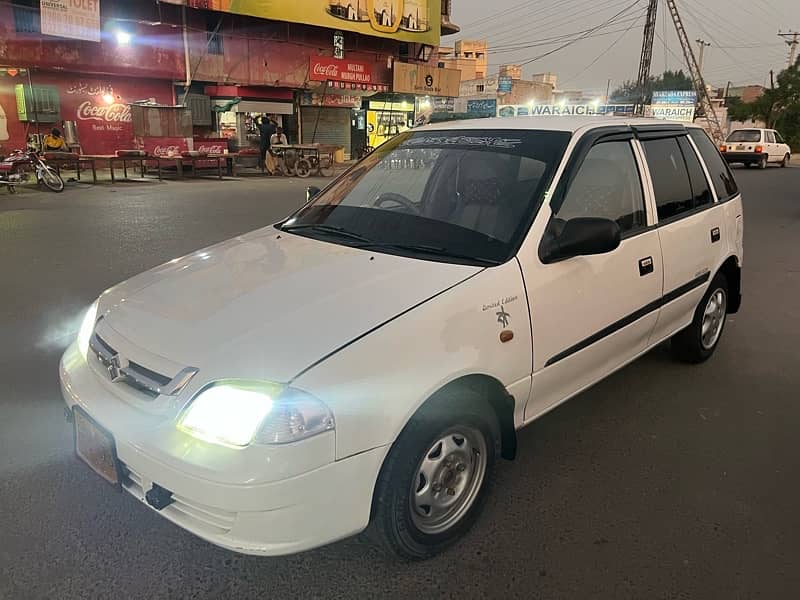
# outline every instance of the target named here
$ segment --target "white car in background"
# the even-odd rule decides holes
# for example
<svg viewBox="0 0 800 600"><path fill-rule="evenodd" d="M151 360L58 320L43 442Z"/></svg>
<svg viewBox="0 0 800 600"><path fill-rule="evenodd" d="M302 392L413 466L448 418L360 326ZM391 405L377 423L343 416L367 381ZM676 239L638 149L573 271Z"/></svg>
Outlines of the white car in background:
<svg viewBox="0 0 800 600"><path fill-rule="evenodd" d="M777 130L769 129L750 128L735 130L728 137L724 143L720 145L720 150L728 163L741 163L748 167L754 165L762 169L767 168L768 164L778 164L782 167L787 167L791 159L791 149Z"/></svg>
<svg viewBox="0 0 800 600"><path fill-rule="evenodd" d="M405 132L380 146L286 220L172 261L109 289L88 309L78 337L61 358L60 379L68 416L74 423L76 453L108 482L129 492L163 516L210 542L245 554L280 555L317 547L366 530L382 545L405 559L421 559L439 552L463 535L477 518L491 486L496 459L515 457L517 430L668 339L678 359L697 364L709 358L719 343L728 314L739 310L743 235L742 202L736 184L713 141L698 127L645 120L520 117L446 123Z"/></svg>

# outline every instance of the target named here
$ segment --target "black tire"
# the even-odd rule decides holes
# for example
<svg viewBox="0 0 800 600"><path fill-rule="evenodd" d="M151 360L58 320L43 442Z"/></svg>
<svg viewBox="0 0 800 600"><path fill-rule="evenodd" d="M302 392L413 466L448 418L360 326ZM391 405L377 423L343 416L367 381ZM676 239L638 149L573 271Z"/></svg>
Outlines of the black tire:
<svg viewBox="0 0 800 600"><path fill-rule="evenodd" d="M758 168L763 170L767 168L768 166L768 157L764 154L759 160L757 164Z"/></svg>
<svg viewBox="0 0 800 600"><path fill-rule="evenodd" d="M727 280L722 273L718 273L713 279L708 289L696 309L692 323L686 328L673 336L671 340L672 352L676 359L691 364L698 364L706 361L712 356L722 337L726 321L729 296ZM709 344L707 340L703 340L703 324L706 317L706 311L710 305L710 299L721 291L724 299L720 321L719 330L716 334L713 343Z"/></svg>
<svg viewBox="0 0 800 600"><path fill-rule="evenodd" d="M406 560L424 560L440 553L460 539L475 523L489 495L494 479L496 457L500 452L500 436L496 418L488 403L473 392L464 390L455 395L437 398L428 409L424 407L407 424L394 444L383 464L374 492L371 521L366 533L368 539L380 547L384 552ZM429 451L442 437L455 436L459 429L483 435L485 453L485 468L480 482L475 484L470 503L463 503L460 514L444 531L433 533L423 531L417 523L426 516L412 513L412 486L416 486L420 476L418 470L424 461L434 455ZM472 455L473 465L479 464L480 458L477 453ZM449 475L460 476L451 470ZM448 470L443 467L438 471Z"/></svg>
<svg viewBox="0 0 800 600"><path fill-rule="evenodd" d="M780 164L781 168L785 168L789 166L791 159L790 154L787 153L784 158Z"/></svg>
<svg viewBox="0 0 800 600"><path fill-rule="evenodd" d="M333 162L330 158L324 157L319 160L319 174L324 177L329 177L333 176L334 172L334 167Z"/></svg>
<svg viewBox="0 0 800 600"><path fill-rule="evenodd" d="M63 191L65 186L64 181L58 173L50 167L46 167L43 171L41 181L47 188L54 192L59 193Z"/></svg>
<svg viewBox="0 0 800 600"><path fill-rule="evenodd" d="M309 160L304 158L300 158L296 163L294 169L295 173L298 177L305 178L310 177L312 170L312 166Z"/></svg>

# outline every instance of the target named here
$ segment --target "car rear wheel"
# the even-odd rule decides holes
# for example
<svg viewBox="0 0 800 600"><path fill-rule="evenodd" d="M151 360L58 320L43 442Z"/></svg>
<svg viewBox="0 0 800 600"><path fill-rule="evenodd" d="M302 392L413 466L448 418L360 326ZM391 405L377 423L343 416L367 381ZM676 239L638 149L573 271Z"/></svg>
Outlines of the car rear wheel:
<svg viewBox="0 0 800 600"><path fill-rule="evenodd" d="M791 156L787 153L782 161L780 167L785 168L789 166L791 160Z"/></svg>
<svg viewBox="0 0 800 600"><path fill-rule="evenodd" d="M728 286L726 278L722 273L718 273L713 279L709 288L696 309L693 321L688 327L675 335L670 342L674 356L681 361L693 364L701 363L709 359L714 352L721 338L726 321L728 302Z"/></svg>
<svg viewBox="0 0 800 600"><path fill-rule="evenodd" d="M766 155L763 155L759 160L757 164L759 169L766 169L768 165L768 159Z"/></svg>
<svg viewBox="0 0 800 600"><path fill-rule="evenodd" d="M407 560L422 560L438 554L462 537L475 522L487 498L493 479L496 456L499 452L499 435L496 418L488 405L468 391L463 391L458 401L437 402L432 409L423 409L410 420L389 452L376 485L371 520L367 535L385 551Z"/></svg>

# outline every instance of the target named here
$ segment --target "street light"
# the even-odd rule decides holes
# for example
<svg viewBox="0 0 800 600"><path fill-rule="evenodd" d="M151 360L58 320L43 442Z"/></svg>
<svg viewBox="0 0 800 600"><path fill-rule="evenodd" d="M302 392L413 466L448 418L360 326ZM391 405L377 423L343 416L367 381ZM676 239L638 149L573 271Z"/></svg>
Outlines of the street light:
<svg viewBox="0 0 800 600"><path fill-rule="evenodd" d="M130 33L121 29L118 29L115 34L116 40L118 45L122 46L126 46L130 44L132 37Z"/></svg>

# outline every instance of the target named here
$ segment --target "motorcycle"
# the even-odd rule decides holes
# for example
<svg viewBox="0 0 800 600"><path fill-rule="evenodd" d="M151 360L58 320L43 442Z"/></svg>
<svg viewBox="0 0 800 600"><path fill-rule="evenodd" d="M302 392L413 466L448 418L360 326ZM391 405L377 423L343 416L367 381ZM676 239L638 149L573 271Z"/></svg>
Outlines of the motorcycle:
<svg viewBox="0 0 800 600"><path fill-rule="evenodd" d="M32 148L27 151L17 150L0 162L0 185L6 185L10 193L16 193L15 186L28 181L28 171L34 171L38 185L42 184L52 191L58 193L64 190L65 185L63 180L56 170L46 164L37 151Z"/></svg>

